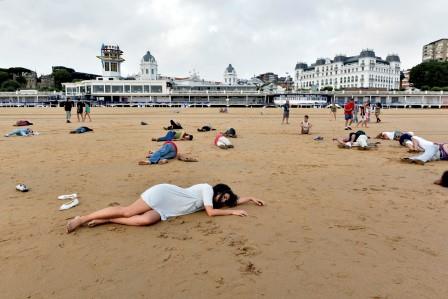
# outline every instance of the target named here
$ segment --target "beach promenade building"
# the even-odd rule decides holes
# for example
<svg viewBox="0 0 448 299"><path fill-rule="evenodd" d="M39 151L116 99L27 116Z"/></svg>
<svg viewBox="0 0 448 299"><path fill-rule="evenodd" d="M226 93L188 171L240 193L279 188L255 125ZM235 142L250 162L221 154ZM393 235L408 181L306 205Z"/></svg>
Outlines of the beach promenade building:
<svg viewBox="0 0 448 299"><path fill-rule="evenodd" d="M432 60L443 61L448 61L448 39L440 39L436 41L435 41L423 46L422 57L422 61L424 62Z"/></svg>
<svg viewBox="0 0 448 299"><path fill-rule="evenodd" d="M369 89L398 90L400 86L400 59L398 55L393 54L387 56L385 60L376 56L374 50L366 49L356 56L336 55L334 59L324 58L317 59L315 63L308 65L302 62L298 62L295 67L295 86L296 90L320 90L325 87L330 87L334 90L339 89Z"/></svg>

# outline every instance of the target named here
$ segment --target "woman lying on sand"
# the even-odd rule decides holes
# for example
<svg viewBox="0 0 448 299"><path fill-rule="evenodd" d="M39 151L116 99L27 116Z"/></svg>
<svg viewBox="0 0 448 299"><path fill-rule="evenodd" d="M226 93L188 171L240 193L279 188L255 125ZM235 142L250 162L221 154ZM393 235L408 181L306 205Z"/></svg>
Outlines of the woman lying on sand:
<svg viewBox="0 0 448 299"><path fill-rule="evenodd" d="M360 130L356 131L358 132L354 132L350 133L348 137L342 137L335 139L338 143L338 147L343 148L349 148L356 147L359 149L367 149L376 148L379 143L380 142L370 143L368 141L369 138L364 131Z"/></svg>
<svg viewBox="0 0 448 299"><path fill-rule="evenodd" d="M183 131L181 131L169 130L165 136L156 138L152 138L152 141L156 141L158 142L162 141L181 140L193 140L193 135L187 133Z"/></svg>
<svg viewBox="0 0 448 299"><path fill-rule="evenodd" d="M424 152L417 156L405 157L401 159L402 161L424 165L424 163L432 161L444 160L444 161L448 160L448 143L435 143L425 140L422 138L417 139L414 135L413 140L418 140L417 143L416 148L424 150Z"/></svg>
<svg viewBox="0 0 448 299"><path fill-rule="evenodd" d="M11 131L7 134L3 135L6 137L17 136L29 136L38 135L38 132L35 132L29 128L22 128Z"/></svg>
<svg viewBox="0 0 448 299"><path fill-rule="evenodd" d="M397 130L397 131L386 132L382 132L378 134L375 138L377 139L390 140L396 140L398 141L403 133L402 132ZM413 135L412 133L411 135Z"/></svg>
<svg viewBox="0 0 448 299"><path fill-rule="evenodd" d="M78 216L67 222L67 233L71 233L79 227L87 223L90 228L100 224L111 223L116 223L125 225L138 226L152 225L162 220L166 220L169 218L193 213L205 209L208 216L223 216L227 215L246 216L249 214L244 210L226 209L221 210L222 207L234 207L251 201L258 206L263 206L264 202L253 197L243 197L239 198L233 192L230 187L224 184L218 184L213 187L208 184L200 184L194 185L188 188L182 188L175 185L167 184L160 184L152 187L143 192L140 198L130 205L125 207L108 207L85 216Z"/></svg>
<svg viewBox="0 0 448 299"><path fill-rule="evenodd" d="M197 162L197 159L184 154L180 154L175 143L171 141L166 141L159 150L155 152L149 151L147 157L146 155L147 160L139 161L139 165L163 164L167 164L169 159L173 159L177 157L177 159L186 162Z"/></svg>

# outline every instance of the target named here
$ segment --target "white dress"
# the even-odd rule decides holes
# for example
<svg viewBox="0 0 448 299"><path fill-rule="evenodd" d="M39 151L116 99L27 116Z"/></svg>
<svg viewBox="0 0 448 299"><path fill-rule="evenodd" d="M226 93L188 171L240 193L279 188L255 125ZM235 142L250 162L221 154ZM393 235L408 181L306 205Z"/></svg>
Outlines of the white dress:
<svg viewBox="0 0 448 299"><path fill-rule="evenodd" d="M213 188L208 184L200 184L194 185L188 188L183 188L170 184L159 184L148 189L141 194L141 198L153 209L160 214L162 220L167 220L168 218L193 213L204 209L204 206L213 206Z"/></svg>

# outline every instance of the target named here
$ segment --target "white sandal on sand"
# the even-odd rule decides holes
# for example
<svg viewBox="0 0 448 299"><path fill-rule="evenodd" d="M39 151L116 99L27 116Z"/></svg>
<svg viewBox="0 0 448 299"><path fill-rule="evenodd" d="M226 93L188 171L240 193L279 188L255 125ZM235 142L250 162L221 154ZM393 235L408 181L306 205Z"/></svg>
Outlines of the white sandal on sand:
<svg viewBox="0 0 448 299"><path fill-rule="evenodd" d="M75 192L74 194L62 195L58 196L58 199L61 200L73 199L77 198L77 194Z"/></svg>
<svg viewBox="0 0 448 299"><path fill-rule="evenodd" d="M78 205L79 204L79 200L76 198L67 203L62 205L61 206L59 209L60 211L69 209Z"/></svg>

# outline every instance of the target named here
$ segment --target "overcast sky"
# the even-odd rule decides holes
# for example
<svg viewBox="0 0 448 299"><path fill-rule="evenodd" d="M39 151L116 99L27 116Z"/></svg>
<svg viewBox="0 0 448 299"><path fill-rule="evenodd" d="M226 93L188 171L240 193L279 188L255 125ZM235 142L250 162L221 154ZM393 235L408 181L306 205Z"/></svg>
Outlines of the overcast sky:
<svg viewBox="0 0 448 299"><path fill-rule="evenodd" d="M378 0L374 1L354 0L317 0L313 1L291 0L130 0L126 1L110 0L0 0L0 67L22 66L36 71L40 74L51 73L51 65L61 65L74 68L78 71L101 74L101 67L97 57L102 43L118 44L124 52L123 75L138 73L141 58L148 49L157 59L159 74L171 76L187 76L190 71L196 70L202 78L222 81L225 67L230 63L235 67L239 78L249 78L256 74L271 71L283 76L287 73L292 74L297 61L311 63L321 56L333 58L335 54L357 55L364 48L373 48L377 55L383 57L390 53L399 53L403 68L409 68L421 62L421 51L424 44L442 38L448 38L447 21L448 10L446 0Z"/></svg>

